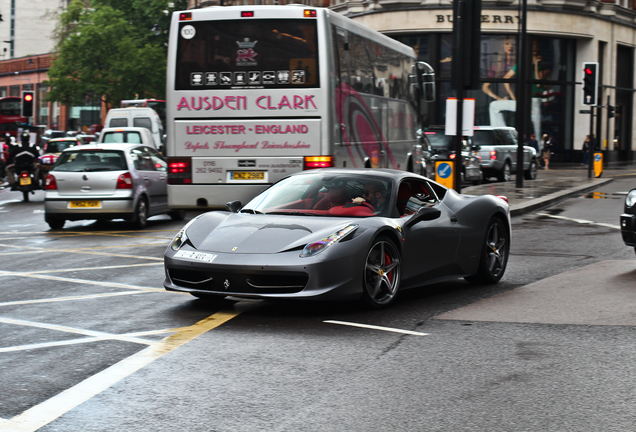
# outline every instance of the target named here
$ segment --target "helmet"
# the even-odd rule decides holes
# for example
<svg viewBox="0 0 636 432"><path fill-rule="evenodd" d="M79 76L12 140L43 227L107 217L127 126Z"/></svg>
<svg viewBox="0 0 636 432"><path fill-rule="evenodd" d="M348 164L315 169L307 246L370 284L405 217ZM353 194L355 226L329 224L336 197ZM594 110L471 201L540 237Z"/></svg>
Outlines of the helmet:
<svg viewBox="0 0 636 432"><path fill-rule="evenodd" d="M28 131L24 131L21 135L21 141L23 145L31 144L30 143L30 134Z"/></svg>

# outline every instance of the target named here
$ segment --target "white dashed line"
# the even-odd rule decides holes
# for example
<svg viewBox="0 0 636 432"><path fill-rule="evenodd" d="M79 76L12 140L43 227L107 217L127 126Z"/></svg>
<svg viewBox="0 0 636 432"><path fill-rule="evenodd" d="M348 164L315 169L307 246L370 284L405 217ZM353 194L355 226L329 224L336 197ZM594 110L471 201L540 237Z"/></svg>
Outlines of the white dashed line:
<svg viewBox="0 0 636 432"><path fill-rule="evenodd" d="M407 330L392 328L363 324L347 322L331 320L326 320L325 323L335 324L363 328L377 330L392 332L417 336L426 336L430 334L424 333Z"/></svg>
<svg viewBox="0 0 636 432"><path fill-rule="evenodd" d="M585 224L605 227L619 230L621 229L619 225L608 224L604 223L598 223L593 221L580 219L570 218L563 216L547 214L548 213L537 213L538 216L549 217L551 218L575 222L581 224Z"/></svg>

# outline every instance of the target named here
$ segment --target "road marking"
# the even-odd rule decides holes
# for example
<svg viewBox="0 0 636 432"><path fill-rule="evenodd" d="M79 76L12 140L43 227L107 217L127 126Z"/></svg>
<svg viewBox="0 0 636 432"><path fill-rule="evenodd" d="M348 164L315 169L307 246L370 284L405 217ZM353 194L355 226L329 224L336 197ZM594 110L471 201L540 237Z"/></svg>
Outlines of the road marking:
<svg viewBox="0 0 636 432"><path fill-rule="evenodd" d="M117 288L134 289L146 291L162 292L166 291L162 288L146 287L111 282L99 281L95 281L82 279L68 278L56 276L49 276L45 275L15 272L11 272L0 270L0 277L3 276L26 277L40 279L51 280L74 283L93 285L112 287Z"/></svg>
<svg viewBox="0 0 636 432"><path fill-rule="evenodd" d="M145 340L134 337L129 337L122 335L117 335L98 331L88 330L53 324L44 323L0 317L0 323L38 328L62 332L77 334L99 338L110 339L114 339L146 345L155 343L155 341Z"/></svg>
<svg viewBox="0 0 636 432"><path fill-rule="evenodd" d="M571 218L563 216L556 215L552 215L547 213L537 213L538 216L548 217L556 219L565 220L575 222L580 224L584 224L600 226L619 230L621 229L619 225L608 224L604 223L599 223L592 221L580 219Z"/></svg>
<svg viewBox="0 0 636 432"><path fill-rule="evenodd" d="M250 306L241 305L241 309L230 311L220 311L204 319L189 327L185 327L164 339L88 378L76 385L8 420L0 421L0 429L4 432L34 432L105 390L156 360L201 335L223 324L247 310Z"/></svg>
<svg viewBox="0 0 636 432"><path fill-rule="evenodd" d="M378 330L411 335L420 336L426 336L430 334L424 333L407 330L392 328L363 324L347 322L331 320L327 320L323 322L325 323L336 324L355 327Z"/></svg>

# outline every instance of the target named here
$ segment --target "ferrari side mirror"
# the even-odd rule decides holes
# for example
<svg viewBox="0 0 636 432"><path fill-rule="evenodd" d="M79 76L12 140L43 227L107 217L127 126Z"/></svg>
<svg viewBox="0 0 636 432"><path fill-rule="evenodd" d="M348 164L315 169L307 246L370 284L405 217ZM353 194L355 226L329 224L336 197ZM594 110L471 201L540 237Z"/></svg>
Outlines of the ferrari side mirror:
<svg viewBox="0 0 636 432"><path fill-rule="evenodd" d="M421 221L428 221L436 219L441 216L441 212L439 209L432 207L421 207L406 223L406 227L410 227Z"/></svg>
<svg viewBox="0 0 636 432"><path fill-rule="evenodd" d="M237 212L241 209L242 205L241 201L233 201L226 203L226 209L232 213L239 213Z"/></svg>

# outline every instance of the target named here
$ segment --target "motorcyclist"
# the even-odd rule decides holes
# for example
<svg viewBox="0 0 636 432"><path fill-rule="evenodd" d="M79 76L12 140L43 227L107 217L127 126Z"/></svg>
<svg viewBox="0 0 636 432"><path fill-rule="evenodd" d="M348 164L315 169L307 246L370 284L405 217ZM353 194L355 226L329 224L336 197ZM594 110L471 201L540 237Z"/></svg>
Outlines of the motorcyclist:
<svg viewBox="0 0 636 432"><path fill-rule="evenodd" d="M12 190L16 190L16 182L15 173L17 169L30 168L34 174L36 179L38 178L38 172L37 163L39 154L36 148L30 144L30 134L28 131L24 131L21 135L21 146L13 146L10 150L8 163L6 168L7 172L7 180Z"/></svg>

